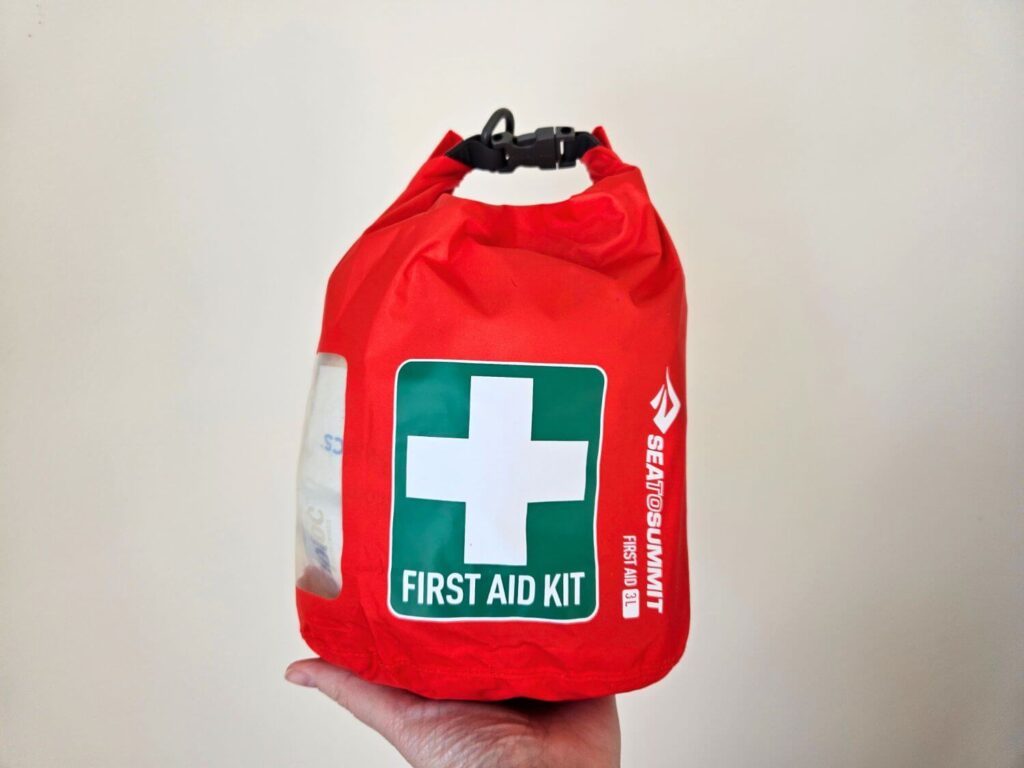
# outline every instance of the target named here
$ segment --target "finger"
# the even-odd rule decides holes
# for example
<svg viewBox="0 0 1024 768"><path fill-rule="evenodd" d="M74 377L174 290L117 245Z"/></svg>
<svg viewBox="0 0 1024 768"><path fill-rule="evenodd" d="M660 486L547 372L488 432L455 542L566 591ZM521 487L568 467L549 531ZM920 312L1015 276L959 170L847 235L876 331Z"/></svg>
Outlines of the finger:
<svg viewBox="0 0 1024 768"><path fill-rule="evenodd" d="M316 688L334 700L360 720L380 733L390 741L394 742L404 711L418 700L415 695L393 688L364 681L352 673L318 659L308 659L292 663L286 671L285 678L294 684Z"/></svg>

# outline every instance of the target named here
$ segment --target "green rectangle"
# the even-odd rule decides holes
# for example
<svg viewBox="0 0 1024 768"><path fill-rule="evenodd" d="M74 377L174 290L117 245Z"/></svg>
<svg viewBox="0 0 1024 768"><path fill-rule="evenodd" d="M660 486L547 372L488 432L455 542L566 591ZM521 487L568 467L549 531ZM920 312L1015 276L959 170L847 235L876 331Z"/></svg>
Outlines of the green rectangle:
<svg viewBox="0 0 1024 768"><path fill-rule="evenodd" d="M393 495L390 551L389 606L396 615L427 620L502 620L579 621L591 618L597 611L596 511L600 452L606 379L603 370L594 366L428 360L409 360L396 372ZM473 551L503 562L467 562L467 514L474 514ZM508 564L523 555L519 508L525 508L525 564ZM477 405L476 432L470 436L470 400L473 386ZM408 495L407 479L413 478L419 495ZM523 408L526 392L532 395L531 412ZM487 495L491 487L507 489L496 497ZM546 492L562 500L540 500ZM508 526L509 535L494 533L502 526ZM410 468L410 452L418 465ZM519 499L538 499L518 504Z"/></svg>

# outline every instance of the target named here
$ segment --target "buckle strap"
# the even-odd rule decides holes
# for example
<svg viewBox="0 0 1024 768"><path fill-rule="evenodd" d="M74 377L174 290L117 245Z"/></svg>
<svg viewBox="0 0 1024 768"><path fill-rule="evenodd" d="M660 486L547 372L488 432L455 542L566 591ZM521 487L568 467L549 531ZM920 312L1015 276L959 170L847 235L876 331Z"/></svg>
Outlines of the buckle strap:
<svg viewBox="0 0 1024 768"><path fill-rule="evenodd" d="M564 126L539 128L533 132L514 136L514 118L510 110L502 108L495 111L485 125L481 133L464 140L448 151L446 155L473 168L502 173L509 173L521 166L536 167L547 169L573 167L586 151L601 143L590 132L577 132L571 127ZM505 121L505 131L494 134L494 130L501 119Z"/></svg>

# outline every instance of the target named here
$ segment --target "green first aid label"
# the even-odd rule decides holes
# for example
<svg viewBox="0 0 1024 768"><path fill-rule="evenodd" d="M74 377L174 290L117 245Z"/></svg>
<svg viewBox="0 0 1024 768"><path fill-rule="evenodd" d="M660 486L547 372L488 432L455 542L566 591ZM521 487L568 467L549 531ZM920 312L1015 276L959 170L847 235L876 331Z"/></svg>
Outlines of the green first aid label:
<svg viewBox="0 0 1024 768"><path fill-rule="evenodd" d="M396 375L393 496L388 604L397 616L437 620L501 620L580 621L597 613L596 513L598 473L606 379L602 369L589 366L422 360L406 361Z"/></svg>

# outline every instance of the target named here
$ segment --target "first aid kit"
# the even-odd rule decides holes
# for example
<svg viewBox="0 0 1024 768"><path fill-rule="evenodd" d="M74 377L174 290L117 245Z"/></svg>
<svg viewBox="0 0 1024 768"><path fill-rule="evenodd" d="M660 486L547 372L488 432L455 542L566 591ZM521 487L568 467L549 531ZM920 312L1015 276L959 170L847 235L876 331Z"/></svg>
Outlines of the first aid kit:
<svg viewBox="0 0 1024 768"><path fill-rule="evenodd" d="M515 136L513 115L503 108L493 115L481 133L464 140L450 131L395 202L368 228L340 261L330 278L298 472L297 599L301 633L316 654L369 680L436 698L487 700L526 697L549 700L581 699L639 688L662 678L682 656L689 629L689 589L686 541L684 355L686 305L680 261L637 168L619 159L602 128L587 133L560 126ZM562 168L584 163L592 184L562 202L521 206L488 204L454 195L458 183L473 169L506 173L521 167Z"/></svg>

